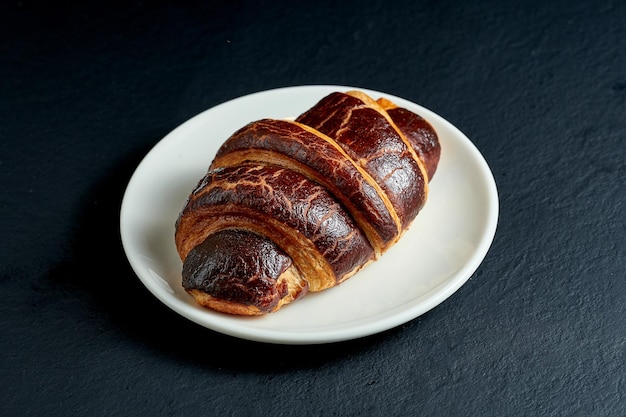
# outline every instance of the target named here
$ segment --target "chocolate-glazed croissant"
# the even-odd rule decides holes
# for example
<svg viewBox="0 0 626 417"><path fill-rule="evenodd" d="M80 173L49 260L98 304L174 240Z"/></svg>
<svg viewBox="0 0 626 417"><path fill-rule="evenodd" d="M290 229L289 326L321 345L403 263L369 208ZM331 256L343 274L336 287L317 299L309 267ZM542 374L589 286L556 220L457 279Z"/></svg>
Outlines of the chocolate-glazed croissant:
<svg viewBox="0 0 626 417"><path fill-rule="evenodd" d="M429 181L436 169L441 148L436 132L423 118L383 98L375 101L362 92L353 91L345 93L331 93L293 121L270 119L254 121L235 132L219 149L206 174L191 193L176 222L175 242L183 265L182 286L202 305L227 314L258 315L272 312L312 291L319 291L335 286L377 259L403 235L426 201Z"/></svg>

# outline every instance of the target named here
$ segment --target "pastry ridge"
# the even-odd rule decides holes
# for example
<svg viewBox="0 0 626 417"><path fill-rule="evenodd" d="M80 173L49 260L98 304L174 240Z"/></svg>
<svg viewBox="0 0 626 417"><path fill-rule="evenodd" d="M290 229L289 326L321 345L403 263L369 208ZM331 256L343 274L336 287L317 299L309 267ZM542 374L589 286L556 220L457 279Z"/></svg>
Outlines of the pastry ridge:
<svg viewBox="0 0 626 417"><path fill-rule="evenodd" d="M207 170L187 199L175 223L175 244L182 262L182 284L186 291L201 305L220 312L238 315L261 315L274 312L311 292L321 291L336 286L379 258L401 238L425 203L428 195L428 182L436 170L441 150L437 134L427 121L415 113L400 107L383 97L375 100L360 90L330 93L294 120L264 119L251 122L236 131L222 144Z"/></svg>

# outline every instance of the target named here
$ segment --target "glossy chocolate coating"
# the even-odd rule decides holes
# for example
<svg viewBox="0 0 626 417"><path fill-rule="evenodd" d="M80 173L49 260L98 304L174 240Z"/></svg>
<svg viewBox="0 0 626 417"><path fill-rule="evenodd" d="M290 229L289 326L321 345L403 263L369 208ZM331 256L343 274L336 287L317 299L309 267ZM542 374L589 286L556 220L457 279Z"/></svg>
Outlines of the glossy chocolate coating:
<svg viewBox="0 0 626 417"><path fill-rule="evenodd" d="M396 107L397 108L387 109L387 112L397 126L409 141L416 153L422 160L427 171L429 181L431 180L436 170L440 157L441 148L438 136L433 127L422 117L404 108Z"/></svg>
<svg viewBox="0 0 626 417"><path fill-rule="evenodd" d="M248 124L233 134L220 148L207 173L190 195L176 222L175 244L183 263L183 286L203 305L234 314L261 314L273 311L309 292L329 288L351 276L393 244L418 213L426 199L428 174L433 174L439 155L438 140L425 121L415 114L399 109L391 102L379 104L360 92L332 93L293 122L265 119Z"/></svg>
<svg viewBox="0 0 626 417"><path fill-rule="evenodd" d="M332 93L324 98L309 110L295 120L310 126L335 139L352 158L360 163L384 190L392 203L405 229L411 223L425 202L426 196L425 179L418 163L413 157L410 150L397 131L382 114L359 99L343 93Z"/></svg>
<svg viewBox="0 0 626 417"><path fill-rule="evenodd" d="M182 285L187 290L198 289L219 299L257 307L262 313L271 311L288 292L287 282L276 283L279 277L293 262L284 252L268 239L247 231L227 229L208 236L203 242L192 250L184 261L182 275Z"/></svg>
<svg viewBox="0 0 626 417"><path fill-rule="evenodd" d="M244 153L249 160L260 161L272 159L272 163L278 163L302 171L310 171L308 176L321 183L329 190L354 214L375 231L383 246L389 245L399 235L399 226L390 213L377 188L364 178L363 174L350 158L326 140L296 124L289 121L266 119L250 123L232 135L222 146L218 152L213 166L226 159L225 156L238 152ZM259 150L277 153L281 156L269 156Z"/></svg>
<svg viewBox="0 0 626 417"><path fill-rule="evenodd" d="M299 173L274 166L264 165L245 165L216 169L209 172L194 191L182 215L201 215L203 209L224 207L224 215L234 208L238 215L245 215L258 220L269 219L280 224L311 241L317 250L328 263L335 275L335 279L339 280L373 258L373 250L366 238L340 204L321 186L309 180Z"/></svg>

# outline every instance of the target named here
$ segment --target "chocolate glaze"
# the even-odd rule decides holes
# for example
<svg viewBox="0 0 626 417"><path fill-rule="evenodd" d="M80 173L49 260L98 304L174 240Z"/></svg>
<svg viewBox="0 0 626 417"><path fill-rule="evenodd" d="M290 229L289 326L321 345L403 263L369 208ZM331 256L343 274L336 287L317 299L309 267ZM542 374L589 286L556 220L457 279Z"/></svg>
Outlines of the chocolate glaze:
<svg viewBox="0 0 626 417"><path fill-rule="evenodd" d="M217 300L253 307L252 311L269 312L309 291L315 291L330 287L348 277L375 258L373 248L354 219L363 226L369 236L374 234L393 243L400 231L408 226L424 204L427 190L426 179L435 172L440 153L438 139L429 124L420 117L391 103L384 104L387 113L359 94L332 93L293 122L270 120L254 122L236 132L220 149L206 176L200 180L177 219L175 236L176 246L183 263L183 286L193 294L205 293Z"/></svg>
<svg viewBox="0 0 626 417"><path fill-rule="evenodd" d="M182 273L182 285L187 290L195 289L200 290L218 299L255 306L263 312L270 312L288 292L287 282L277 283L277 279L292 263L291 259L271 241L248 231L228 229L212 234L190 252L184 262Z"/></svg>
<svg viewBox="0 0 626 417"><path fill-rule="evenodd" d="M421 158L426 168L429 182L431 180L436 170L440 157L441 148L438 136L433 127L422 117L404 108L397 107L392 109L387 109L387 112L397 126L407 138L415 151Z"/></svg>
<svg viewBox="0 0 626 417"><path fill-rule="evenodd" d="M398 133L383 115L373 108L366 105L359 99L343 93L332 93L324 98L308 111L298 117L296 121L310 126L335 139L352 158L360 163L385 191L401 219L404 229L408 226L425 203L426 195L425 179L417 161L415 161L409 149Z"/></svg>
<svg viewBox="0 0 626 417"><path fill-rule="evenodd" d="M373 258L373 250L366 238L340 204L322 187L296 172L270 165L244 165L210 170L192 194L182 215L200 215L205 208L236 207L240 216L243 212L256 219L267 218L283 224L310 240L327 261L338 280Z"/></svg>
<svg viewBox="0 0 626 417"><path fill-rule="evenodd" d="M398 226L375 187L365 180L363 176L350 159L344 154L325 140L294 123L287 121L266 119L250 123L232 135L219 150L216 156L216 162L226 155L236 152L246 152L253 161L255 157L262 161L264 156L259 150L281 153L280 159L293 166L297 163L315 172L316 179L328 188L348 207L359 212L359 214L377 234L384 244L388 244L394 240L399 233Z"/></svg>

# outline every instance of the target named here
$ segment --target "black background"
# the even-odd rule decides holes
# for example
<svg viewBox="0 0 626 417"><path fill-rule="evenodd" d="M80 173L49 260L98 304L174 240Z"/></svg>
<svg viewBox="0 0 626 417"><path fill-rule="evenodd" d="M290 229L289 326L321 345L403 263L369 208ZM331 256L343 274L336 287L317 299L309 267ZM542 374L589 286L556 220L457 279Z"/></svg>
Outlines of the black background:
<svg viewBox="0 0 626 417"><path fill-rule="evenodd" d="M626 3L617 1L491 1L141 2L40 2L23 0L0 4L0 415L7 416L219 416L417 416L626 416L626 290L625 279L626 105ZM501 209L496 239L479 269L457 293L430 312L395 329L358 340L318 346L276 346L235 339L195 325L166 308L143 287L127 263L119 238L119 209L126 184L142 157L167 133L199 112L232 98L267 89L305 84L338 84L374 89L412 100L447 118L471 139L491 166L498 186Z"/></svg>

